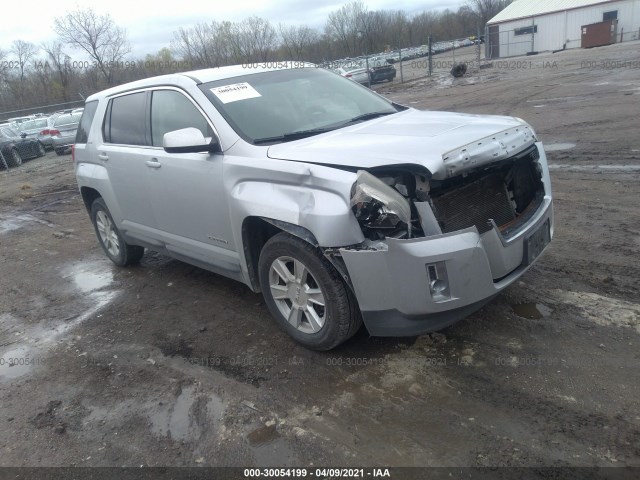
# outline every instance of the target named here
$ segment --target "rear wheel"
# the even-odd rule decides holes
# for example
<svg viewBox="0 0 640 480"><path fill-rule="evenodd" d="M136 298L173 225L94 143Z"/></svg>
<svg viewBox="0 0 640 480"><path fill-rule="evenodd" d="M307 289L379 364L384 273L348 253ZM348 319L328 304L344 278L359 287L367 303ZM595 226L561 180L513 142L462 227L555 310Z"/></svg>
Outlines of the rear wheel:
<svg viewBox="0 0 640 480"><path fill-rule="evenodd" d="M9 167L16 167L21 165L22 163L22 158L17 149L18 148L12 148L11 153L11 155L6 158Z"/></svg>
<svg viewBox="0 0 640 480"><path fill-rule="evenodd" d="M261 288L268 308L279 324L291 337L306 347L315 350L330 350L346 340L356 333L362 322L355 298L336 270L324 257L319 250L303 240L285 233L280 233L271 238L265 245L259 258L259 272Z"/></svg>
<svg viewBox="0 0 640 480"><path fill-rule="evenodd" d="M105 203L102 198L98 198L92 203L91 214L91 218L100 244L103 250L110 260L119 266L127 266L133 264L138 263L144 254L144 248L140 246L130 245L126 243L116 226Z"/></svg>
<svg viewBox="0 0 640 480"><path fill-rule="evenodd" d="M65 155L63 154L65 153L64 149L55 149L55 153L59 156Z"/></svg>

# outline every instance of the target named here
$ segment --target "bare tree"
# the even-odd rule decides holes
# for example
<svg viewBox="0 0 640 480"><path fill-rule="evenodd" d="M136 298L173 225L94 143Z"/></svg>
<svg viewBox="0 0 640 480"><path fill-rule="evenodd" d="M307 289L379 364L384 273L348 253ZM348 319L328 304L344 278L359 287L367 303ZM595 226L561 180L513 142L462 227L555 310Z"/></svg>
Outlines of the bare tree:
<svg viewBox="0 0 640 480"><path fill-rule="evenodd" d="M480 23L480 27L484 27L488 21L509 5L514 0L467 0L468 5L475 13Z"/></svg>
<svg viewBox="0 0 640 480"><path fill-rule="evenodd" d="M20 40L15 40L13 43L10 51L14 56L19 66L19 77L21 82L24 82L26 69L28 65L37 53L38 49L34 44Z"/></svg>
<svg viewBox="0 0 640 480"><path fill-rule="evenodd" d="M117 26L109 15L99 15L90 8L85 10L77 10L69 12L64 16L55 18L54 23L54 29L62 41L88 54L96 63L97 68L102 74L107 85L112 85L114 72L117 70L118 62L122 61L131 50L127 40L125 30Z"/></svg>
<svg viewBox="0 0 640 480"><path fill-rule="evenodd" d="M282 42L282 46L285 50L289 58L293 60L310 60L306 56L309 52L310 46L319 40L317 31L305 25L291 26L280 24L278 28Z"/></svg>
<svg viewBox="0 0 640 480"><path fill-rule="evenodd" d="M42 50L46 53L48 61L51 61L53 71L54 71L57 78L58 85L54 85L55 88L60 94L65 101L70 99L69 86L72 73L71 62L71 58L64 52L62 43L58 42L42 43Z"/></svg>
<svg viewBox="0 0 640 480"><path fill-rule="evenodd" d="M235 24L233 31L235 37L235 41L241 55L245 62L258 62L268 60L270 54L274 49L276 45L277 34L275 29L269 21L256 16L245 18L242 22Z"/></svg>
<svg viewBox="0 0 640 480"><path fill-rule="evenodd" d="M26 72L30 63L34 58L37 53L37 48L34 44L20 40L15 40L12 44L10 52L13 55L18 66L18 85L13 87L22 102L24 99Z"/></svg>
<svg viewBox="0 0 640 480"><path fill-rule="evenodd" d="M360 48L363 36L368 39L371 29L367 20L367 9L364 3L360 0L350 2L337 10L330 13L325 28L326 34L342 45L345 50L347 55L358 55L362 53Z"/></svg>

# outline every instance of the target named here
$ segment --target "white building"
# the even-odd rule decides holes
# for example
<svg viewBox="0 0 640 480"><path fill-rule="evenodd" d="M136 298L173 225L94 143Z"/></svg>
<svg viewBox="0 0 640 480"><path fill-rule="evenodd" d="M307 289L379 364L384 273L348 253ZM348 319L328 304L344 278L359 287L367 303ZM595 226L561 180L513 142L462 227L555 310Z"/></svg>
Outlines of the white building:
<svg viewBox="0 0 640 480"><path fill-rule="evenodd" d="M640 0L516 0L488 22L485 35L487 58L518 56L532 52L553 51L568 48L580 48L584 26L613 20L612 37L616 42L640 39Z"/></svg>

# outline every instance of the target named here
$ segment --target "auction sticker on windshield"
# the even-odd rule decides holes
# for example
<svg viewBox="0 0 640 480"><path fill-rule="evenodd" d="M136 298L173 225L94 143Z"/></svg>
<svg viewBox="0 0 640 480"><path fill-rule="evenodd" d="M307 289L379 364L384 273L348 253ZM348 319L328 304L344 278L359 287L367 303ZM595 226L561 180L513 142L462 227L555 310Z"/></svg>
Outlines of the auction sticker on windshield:
<svg viewBox="0 0 640 480"><path fill-rule="evenodd" d="M224 104L247 99L259 97L262 96L251 85L245 82L218 87L211 88L211 92Z"/></svg>

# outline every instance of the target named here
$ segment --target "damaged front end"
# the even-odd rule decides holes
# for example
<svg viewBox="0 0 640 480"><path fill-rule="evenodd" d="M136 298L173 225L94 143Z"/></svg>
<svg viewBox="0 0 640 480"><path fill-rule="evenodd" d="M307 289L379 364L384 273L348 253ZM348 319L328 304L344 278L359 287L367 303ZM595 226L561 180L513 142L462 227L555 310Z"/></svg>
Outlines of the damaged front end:
<svg viewBox="0 0 640 480"><path fill-rule="evenodd" d="M403 239L426 237L475 227L481 235L495 227L506 238L518 230L541 204L545 193L542 177L542 168L539 162L540 156L536 144L513 157L442 180L433 180L429 172L411 172L359 171L357 180L352 189L351 206L366 238L372 242L388 238Z"/></svg>
<svg viewBox="0 0 640 480"><path fill-rule="evenodd" d="M530 140L525 148L493 161L469 162L466 168L449 169L446 174L432 175L429 171L412 167L360 170L351 193L351 207L366 239L362 244L339 249L371 335L413 335L439 329L473 312L524 272L551 240L553 226L551 193L545 154L541 144Z"/></svg>

